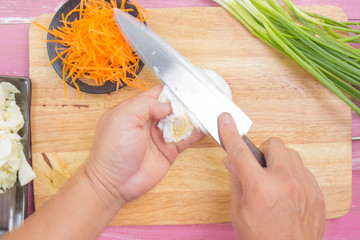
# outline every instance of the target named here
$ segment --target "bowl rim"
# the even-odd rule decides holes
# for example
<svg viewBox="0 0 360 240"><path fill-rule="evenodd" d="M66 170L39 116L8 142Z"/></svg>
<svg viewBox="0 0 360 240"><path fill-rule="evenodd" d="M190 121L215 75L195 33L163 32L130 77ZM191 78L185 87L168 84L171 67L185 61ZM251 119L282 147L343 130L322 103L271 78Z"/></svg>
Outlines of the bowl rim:
<svg viewBox="0 0 360 240"><path fill-rule="evenodd" d="M115 82L107 81L101 86L90 85L78 79L74 80L78 86L80 91L82 92L94 94L101 94L113 92L126 86L128 86L122 80L119 85ZM54 15L52 19L48 28L51 30L58 27L63 25L59 20L63 14L65 15L77 6L82 0L69 0L63 4ZM59 43L57 43L47 41L47 48L48 56L50 61L56 56L55 45ZM51 64L57 74L62 81L62 59L58 59ZM130 15L136 16L139 14L135 6L131 4L128 0L125 0L125 7L134 9L134 14ZM66 74L65 82L70 86L75 89L77 89L75 85L71 82L71 78ZM136 74L138 74L143 70L144 64L140 58ZM56 39L51 33L47 33L47 40L52 40ZM69 18L78 18L78 13L74 13L69 16ZM123 0L117 0L117 5L120 6ZM135 77L128 73L128 77ZM64 47L63 45L59 44L59 45ZM143 23L146 24L146 22Z"/></svg>

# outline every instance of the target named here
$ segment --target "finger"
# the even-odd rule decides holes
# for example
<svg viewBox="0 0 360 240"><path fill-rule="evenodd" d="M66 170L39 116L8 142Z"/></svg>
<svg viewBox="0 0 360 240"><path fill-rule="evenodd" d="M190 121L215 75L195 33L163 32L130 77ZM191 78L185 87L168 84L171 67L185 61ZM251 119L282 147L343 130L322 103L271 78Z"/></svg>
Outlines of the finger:
<svg viewBox="0 0 360 240"><path fill-rule="evenodd" d="M122 106L126 105L131 104L136 101L140 98L144 96L152 97L156 99L158 98L161 92L164 85L160 85L162 84L158 85L157 85L147 90L140 93L125 100L121 102L118 106L122 107Z"/></svg>
<svg viewBox="0 0 360 240"><path fill-rule="evenodd" d="M139 94L139 96L150 96L156 98L158 98L164 86L163 84L158 84L160 85L157 85Z"/></svg>
<svg viewBox="0 0 360 240"><path fill-rule="evenodd" d="M223 158L223 162L230 174L231 188L231 213L236 219L241 205L241 199L243 194L243 190L241 182L235 168L233 167L231 159L228 155Z"/></svg>
<svg viewBox="0 0 360 240"><path fill-rule="evenodd" d="M172 109L170 103L161 103L155 99L153 98L152 97L149 103L149 109L150 117L154 119L161 119L167 116L172 113Z"/></svg>
<svg viewBox="0 0 360 240"><path fill-rule="evenodd" d="M321 192L321 189L318 182L315 177L313 173L308 169L304 167L304 176L305 174L304 178L308 178L308 179L312 184L314 186L318 189L317 190Z"/></svg>
<svg viewBox="0 0 360 240"><path fill-rule="evenodd" d="M229 172L230 176L235 179L239 179L239 177L235 168L233 167L231 159L229 156L225 156L223 159L223 163Z"/></svg>
<svg viewBox="0 0 360 240"><path fill-rule="evenodd" d="M238 175L236 169L233 167L231 159L229 156L225 156L223 159L223 163L228 170L231 178L231 189L232 201L231 201L234 205L233 204L232 209L237 209L240 204L240 200L243 192L242 186Z"/></svg>
<svg viewBox="0 0 360 240"><path fill-rule="evenodd" d="M263 170L238 132L236 125L233 119L229 113L224 113L220 115L218 120L220 137L222 143L227 153L231 159L232 165L236 171L241 181L244 182L251 179L254 174L260 174L264 172Z"/></svg>
<svg viewBox="0 0 360 240"><path fill-rule="evenodd" d="M171 164L173 163L178 153L176 146L174 143L169 143L165 142L163 135L163 132L157 127L158 123L154 121L152 124L151 129L151 135L152 139L159 150L159 151L163 153L163 154L169 162Z"/></svg>
<svg viewBox="0 0 360 240"><path fill-rule="evenodd" d="M287 148L288 151L290 156L291 156L291 160L295 167L302 168L304 167L304 165L301 157L299 153L295 150L291 148Z"/></svg>
<svg viewBox="0 0 360 240"><path fill-rule="evenodd" d="M149 104L149 109L150 117L154 119L160 119L165 117L170 114L171 114L172 110L170 103L160 103L157 99L161 92L163 88L163 85L156 85L150 89L140 94L139 93L139 98L145 97L149 102L144 104ZM149 97L151 98L146 98Z"/></svg>
<svg viewBox="0 0 360 240"><path fill-rule="evenodd" d="M141 121L137 123L133 122L137 125L139 124L142 125L151 119L158 120L167 116L172 112L171 105L168 103L160 103L157 99L152 96L148 95L139 95L130 102L125 106L127 107L121 106L114 108L120 110L125 109L125 113L129 113L126 115L134 119L138 119Z"/></svg>
<svg viewBox="0 0 360 240"><path fill-rule="evenodd" d="M297 170L301 170L304 166L301 158L298 152L293 149L289 148L287 148L281 139L277 138L271 138L264 142L260 148L261 148L263 152L268 164L268 168L274 167L275 168L282 166L286 166L297 171Z"/></svg>
<svg viewBox="0 0 360 240"><path fill-rule="evenodd" d="M186 149L203 137L204 134L196 130L194 130L190 136L185 140L181 141L178 143L166 143L163 137L163 132L158 128L156 123L154 122L152 125L151 129L151 133L153 140L155 143L157 147L163 154L169 162L171 164L174 162L178 154Z"/></svg>
<svg viewBox="0 0 360 240"><path fill-rule="evenodd" d="M265 157L267 164L267 168L276 167L280 165L285 164L285 165L290 163L290 155L283 141L278 138L269 138L268 140L263 143L260 147Z"/></svg>
<svg viewBox="0 0 360 240"><path fill-rule="evenodd" d="M183 140L176 144L177 149L179 153L183 151L188 148L202 138L205 135L202 132L196 129L194 130L193 130L191 134L187 139Z"/></svg>

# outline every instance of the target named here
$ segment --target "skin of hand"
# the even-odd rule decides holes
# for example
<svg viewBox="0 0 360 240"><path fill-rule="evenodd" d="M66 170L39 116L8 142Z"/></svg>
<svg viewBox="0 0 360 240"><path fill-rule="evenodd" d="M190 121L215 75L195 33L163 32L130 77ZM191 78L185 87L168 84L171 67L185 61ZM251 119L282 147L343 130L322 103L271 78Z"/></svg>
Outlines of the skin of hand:
<svg viewBox="0 0 360 240"><path fill-rule="evenodd" d="M148 191L156 185L165 175L179 153L184 150L203 136L200 132L196 131L187 139L176 144L164 142L161 130L157 126L159 120L169 115L172 111L170 104L158 103L157 99L163 87L159 85L145 92L123 102L119 105L103 115L98 124L95 134L94 147L85 166L85 170L95 187L101 192L108 192L117 199L125 203L134 200Z"/></svg>
<svg viewBox="0 0 360 240"><path fill-rule="evenodd" d="M202 134L196 131L186 140L176 144L164 142L161 131L157 128L157 124L160 119L170 114L172 110L170 104L159 103L157 99L163 87L159 85L123 102L102 116L96 129L93 148L86 162L64 186L48 201L25 221L23 225L1 236L1 240L24 239L70 239L83 240L96 239L105 227L124 204L139 197L157 184L164 176L179 153L201 138Z"/></svg>
<svg viewBox="0 0 360 240"><path fill-rule="evenodd" d="M325 225L325 209L324 198L319 186L314 177L308 169L304 167L302 160L298 153L294 150L286 147L280 139L272 138L265 142L260 148L264 154L267 164L267 168L262 168L258 163L242 139L230 114L226 113L219 116L219 130L222 142L227 154L223 161L230 173L232 179L231 210L233 225L240 240L254 239L260 240L265 239L290 239L294 240L298 239L315 240L322 239Z"/></svg>

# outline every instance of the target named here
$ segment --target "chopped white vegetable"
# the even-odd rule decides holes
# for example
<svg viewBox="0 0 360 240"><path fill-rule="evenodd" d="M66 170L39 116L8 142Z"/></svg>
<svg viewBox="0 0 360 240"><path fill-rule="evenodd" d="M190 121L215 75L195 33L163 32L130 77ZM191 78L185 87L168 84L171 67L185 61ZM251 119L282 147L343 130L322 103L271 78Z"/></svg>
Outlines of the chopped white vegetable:
<svg viewBox="0 0 360 240"><path fill-rule="evenodd" d="M20 162L18 174L20 183L22 186L28 183L33 180L36 176L34 172L29 164L26 159L23 151L21 151L20 154Z"/></svg>
<svg viewBox="0 0 360 240"><path fill-rule="evenodd" d="M20 92L11 84L3 81L0 85L0 193L3 193L7 189L12 187L16 182L18 174L19 176L20 185L24 185L31 181L36 176L26 159L23 151L23 147L21 143L21 137L16 133L24 126L24 119L20 109L15 100L15 94Z"/></svg>
<svg viewBox="0 0 360 240"><path fill-rule="evenodd" d="M22 128L24 124L24 120L20 109L18 105L16 104L15 99L15 94L20 92L13 86L13 85L7 82L4 82L0 83L0 130L9 130L14 133L15 133Z"/></svg>
<svg viewBox="0 0 360 240"><path fill-rule="evenodd" d="M4 107L1 104L5 103L7 99L8 100L13 100L15 99L14 94L19 93L19 91L16 87L11 84L7 82L4 82L0 83L0 108Z"/></svg>
<svg viewBox="0 0 360 240"><path fill-rule="evenodd" d="M206 130L197 119L196 117L192 115L171 91L166 85L164 87L158 99L161 102L170 102L173 112L165 118L160 120L158 127L163 131L163 135L165 142L178 142L187 139L191 134L194 129L196 129L206 134L208 134ZM198 68L205 76L207 81L203 83L205 86L212 85L219 89L220 91L231 99L232 97L230 88L224 79L219 75L215 71L206 69Z"/></svg>

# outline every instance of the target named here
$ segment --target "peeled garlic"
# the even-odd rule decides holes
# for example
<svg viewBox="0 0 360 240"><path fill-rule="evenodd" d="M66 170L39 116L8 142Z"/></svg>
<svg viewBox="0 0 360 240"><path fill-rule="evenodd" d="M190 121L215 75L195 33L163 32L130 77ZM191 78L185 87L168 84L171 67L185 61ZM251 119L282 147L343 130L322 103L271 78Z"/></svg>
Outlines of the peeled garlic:
<svg viewBox="0 0 360 240"><path fill-rule="evenodd" d="M178 142L187 139L191 134L194 129L196 129L206 134L208 134L206 130L197 119L196 117L192 115L171 91L167 86L164 86L162 91L158 99L159 101L164 103L166 102L170 103L173 111L170 115L159 121L158 127L163 131L163 135L165 142ZM231 99L232 97L230 88L224 79L219 75L215 71L206 69L198 68L204 74L206 81L202 83L206 86L212 85L219 89L220 91Z"/></svg>

